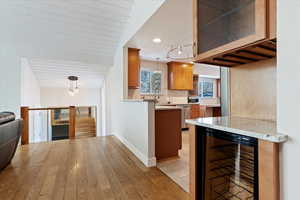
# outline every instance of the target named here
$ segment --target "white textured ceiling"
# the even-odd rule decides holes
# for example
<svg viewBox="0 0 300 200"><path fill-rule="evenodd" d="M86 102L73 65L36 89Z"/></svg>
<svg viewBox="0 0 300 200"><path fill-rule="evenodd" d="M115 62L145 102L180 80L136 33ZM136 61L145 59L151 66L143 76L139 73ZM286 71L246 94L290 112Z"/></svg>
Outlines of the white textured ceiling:
<svg viewBox="0 0 300 200"><path fill-rule="evenodd" d="M18 55L28 58L34 72L42 87L68 87L67 77L71 75L79 76L79 82L81 87L85 87L92 88L101 86L105 72L112 66L114 54L129 19L134 0L0 0L0 43L2 49L16 51Z"/></svg>
<svg viewBox="0 0 300 200"><path fill-rule="evenodd" d="M9 45L15 47L19 54L25 57L33 58L80 61L87 63L100 64L103 66L111 66L113 62L113 57L118 43L128 21L134 0L0 0L0 22L1 26L0 37L1 44Z"/></svg>
<svg viewBox="0 0 300 200"><path fill-rule="evenodd" d="M82 62L67 61L53 60L31 59L29 63L38 80L41 87L56 87L60 88L61 87L65 88L69 86L68 76L78 76L79 78L78 85L79 83L79 88L99 88L103 85L104 76L106 72L103 68L99 68L99 65L80 63Z"/></svg>
<svg viewBox="0 0 300 200"><path fill-rule="evenodd" d="M176 46L182 44L192 44L193 39L192 30L192 0L167 0L162 6L145 24L131 40L129 41L128 46L132 47L141 48L141 55L144 59L153 60L159 58L163 61L167 61L166 56L172 45ZM163 41L159 44L152 43L152 38L159 38Z"/></svg>

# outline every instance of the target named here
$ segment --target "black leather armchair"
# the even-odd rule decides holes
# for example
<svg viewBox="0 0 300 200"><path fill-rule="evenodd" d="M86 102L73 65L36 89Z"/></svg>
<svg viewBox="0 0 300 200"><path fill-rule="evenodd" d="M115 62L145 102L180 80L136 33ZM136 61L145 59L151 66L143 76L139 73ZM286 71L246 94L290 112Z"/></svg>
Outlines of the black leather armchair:
<svg viewBox="0 0 300 200"><path fill-rule="evenodd" d="M4 169L11 161L14 156L16 149L18 145L19 141L21 135L22 121L21 119L15 120L15 116L14 113L6 112L1 112L0 115L0 170Z"/></svg>

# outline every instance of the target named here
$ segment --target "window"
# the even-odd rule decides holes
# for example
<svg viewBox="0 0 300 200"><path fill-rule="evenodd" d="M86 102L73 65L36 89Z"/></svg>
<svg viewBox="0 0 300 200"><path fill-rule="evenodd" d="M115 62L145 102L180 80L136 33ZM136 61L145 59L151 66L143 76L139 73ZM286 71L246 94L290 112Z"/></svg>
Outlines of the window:
<svg viewBox="0 0 300 200"><path fill-rule="evenodd" d="M198 90L199 89L198 93L200 98L213 98L214 96L214 79L205 78L201 78L200 77L198 85L199 84Z"/></svg>
<svg viewBox="0 0 300 200"><path fill-rule="evenodd" d="M161 86L162 72L160 71L152 71L148 69L141 69L141 75L140 82L141 94L161 94Z"/></svg>

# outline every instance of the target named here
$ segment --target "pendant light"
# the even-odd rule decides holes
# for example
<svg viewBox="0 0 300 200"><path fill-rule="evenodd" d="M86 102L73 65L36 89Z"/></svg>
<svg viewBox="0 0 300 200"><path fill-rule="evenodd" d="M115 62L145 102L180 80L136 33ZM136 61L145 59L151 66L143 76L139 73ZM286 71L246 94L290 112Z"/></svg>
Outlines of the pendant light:
<svg viewBox="0 0 300 200"><path fill-rule="evenodd" d="M70 96L74 96L75 94L79 92L78 83L78 77L76 76L70 76L68 77L69 83L69 87L68 92Z"/></svg>

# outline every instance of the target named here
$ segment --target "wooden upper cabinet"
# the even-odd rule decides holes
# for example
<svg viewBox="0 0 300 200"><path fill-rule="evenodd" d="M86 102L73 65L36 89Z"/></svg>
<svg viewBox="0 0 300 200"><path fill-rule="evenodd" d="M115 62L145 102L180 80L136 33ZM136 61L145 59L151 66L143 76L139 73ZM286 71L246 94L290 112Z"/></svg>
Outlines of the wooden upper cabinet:
<svg viewBox="0 0 300 200"><path fill-rule="evenodd" d="M173 62L169 62L168 64L167 62L168 68L168 89L171 90L192 90L193 88L193 64L187 63Z"/></svg>
<svg viewBox="0 0 300 200"><path fill-rule="evenodd" d="M193 33L194 37L194 56L196 62L224 66L232 66L244 64L274 57L276 56L276 0L194 0L194 29Z"/></svg>
<svg viewBox="0 0 300 200"><path fill-rule="evenodd" d="M193 90L189 90L189 96L198 96L198 87L199 89L198 84L199 80L199 76L198 74L194 74L193 77Z"/></svg>
<svg viewBox="0 0 300 200"><path fill-rule="evenodd" d="M128 88L132 89L136 89L139 88L140 84L140 57L139 55L140 49L130 48L128 48Z"/></svg>

